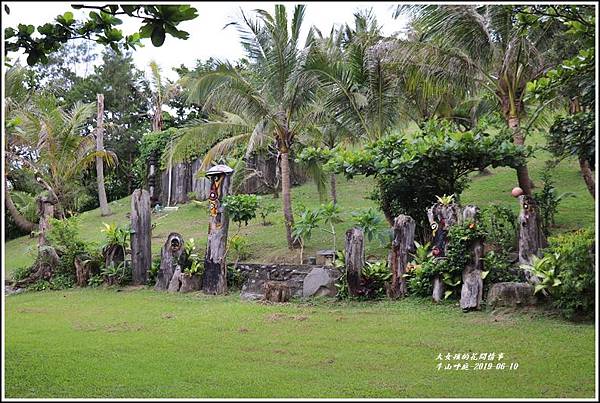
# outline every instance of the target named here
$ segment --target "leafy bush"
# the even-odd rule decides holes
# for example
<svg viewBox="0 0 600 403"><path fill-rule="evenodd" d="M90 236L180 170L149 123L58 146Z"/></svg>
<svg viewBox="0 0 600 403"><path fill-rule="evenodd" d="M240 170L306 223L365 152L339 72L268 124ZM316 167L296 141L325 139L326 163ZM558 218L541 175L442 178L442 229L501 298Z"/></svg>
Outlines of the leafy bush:
<svg viewBox="0 0 600 403"><path fill-rule="evenodd" d="M50 228L47 236L49 244L56 249L59 259L59 263L58 267L53 269L54 275L65 274L75 277L75 268L74 261L76 256L84 254L87 255L94 252L91 244L87 244L79 238L79 224L78 217L74 216L67 219L60 220L52 218L50 220Z"/></svg>
<svg viewBox="0 0 600 403"><path fill-rule="evenodd" d="M303 254L306 241L310 239L312 235L312 231L317 228L321 219L321 209L312 209L304 208L301 212L299 217L295 220L292 235L294 239L300 242L300 265L303 261Z"/></svg>
<svg viewBox="0 0 600 403"><path fill-rule="evenodd" d="M479 224L482 230L486 235L488 242L495 246L495 250L506 252L515 251L517 247L517 235L518 231L517 224L517 215L508 207L502 205L492 204L481 210Z"/></svg>
<svg viewBox="0 0 600 403"><path fill-rule="evenodd" d="M548 165L542 173L542 180L544 184L541 192L535 192L533 196L538 206L540 212L542 228L545 235L549 235L550 227L555 224L555 215L558 209L560 202L566 197L575 197L575 194L571 192L567 192L557 195L552 176L552 171Z"/></svg>
<svg viewBox="0 0 600 403"><path fill-rule="evenodd" d="M245 280L245 278L241 270L233 265L227 265L227 284L229 289L241 289Z"/></svg>
<svg viewBox="0 0 600 403"><path fill-rule="evenodd" d="M97 275L92 275L88 280L87 284L91 287L97 287L103 284L104 282L104 277L100 274L95 274Z"/></svg>
<svg viewBox="0 0 600 403"><path fill-rule="evenodd" d="M502 250L498 251L492 251L487 252L483 258L483 265L484 271L483 275L484 285L483 293L487 296L487 292L492 284L504 282L525 282L524 274L522 270L510 267L510 264L507 252Z"/></svg>
<svg viewBox="0 0 600 403"><path fill-rule="evenodd" d="M12 280L16 282L20 281L28 277L31 272L31 267L29 266L22 266L15 269L14 270L12 276Z"/></svg>
<svg viewBox="0 0 600 403"><path fill-rule="evenodd" d="M235 235L230 237L228 241L228 254L230 253L235 262L235 266L240 260L244 260L248 258L250 254L250 246L247 238L239 235Z"/></svg>
<svg viewBox="0 0 600 403"><path fill-rule="evenodd" d="M380 215L378 211L372 208L361 211L353 212L352 215L354 217L354 221L357 226L362 229L367 239L370 241L378 234L382 220Z"/></svg>
<svg viewBox="0 0 600 403"><path fill-rule="evenodd" d="M261 217L263 226L271 225L271 222L267 221L267 217L271 214L277 211L277 207L275 204L265 201L265 199L259 196L259 207L258 211Z"/></svg>
<svg viewBox="0 0 600 403"><path fill-rule="evenodd" d="M349 178L358 174L375 177L377 185L371 197L378 202L390 224L399 213L412 216L423 229L429 226L424 208L435 202L436 195L446 194L459 196L467 186L469 173L491 166L506 166L515 167L522 164L528 154L527 148L513 144L510 138L503 136L492 136L477 128L471 131L462 132L454 130L450 124L438 121L430 120L423 128L422 132L411 138L397 134L384 137L358 151L345 151L341 150L333 155L324 168L332 172L345 174Z"/></svg>
<svg viewBox="0 0 600 403"><path fill-rule="evenodd" d="M557 158L564 158L568 156L575 156L580 159L589 161L591 167L594 167L595 155L595 114L592 110L588 112L582 112L564 117L557 118L550 129L548 136L548 148Z"/></svg>
<svg viewBox="0 0 600 403"><path fill-rule="evenodd" d="M223 205L227 211L231 220L237 223L239 229L243 221L247 226L248 221L256 217L257 210L259 205L259 201L257 196L252 194L240 194L238 195L229 195L224 198Z"/></svg>
<svg viewBox="0 0 600 403"><path fill-rule="evenodd" d="M132 270L131 265L126 262L121 262L117 265L111 265L108 267L103 267L100 273L104 278L106 282L110 285L121 285L126 284L131 282L132 278Z"/></svg>
<svg viewBox="0 0 600 403"><path fill-rule="evenodd" d="M381 260L374 262L366 262L366 263L361 272L361 286L364 290L363 296L366 298L375 299L384 297L386 294L386 284L391 277L391 272L385 260Z"/></svg>
<svg viewBox="0 0 600 403"><path fill-rule="evenodd" d="M547 252L556 255L556 268L558 272L557 276L560 281L559 291L554 300L555 306L560 309L567 318L582 318L593 316L595 300L595 266L593 253L595 245L595 238L594 231L590 229L583 229L577 231L549 238L549 245Z"/></svg>
<svg viewBox="0 0 600 403"><path fill-rule="evenodd" d="M201 252L199 245L195 242L194 238L190 238L184 242L184 252L182 268L182 272L189 275L202 275L204 271L204 257Z"/></svg>

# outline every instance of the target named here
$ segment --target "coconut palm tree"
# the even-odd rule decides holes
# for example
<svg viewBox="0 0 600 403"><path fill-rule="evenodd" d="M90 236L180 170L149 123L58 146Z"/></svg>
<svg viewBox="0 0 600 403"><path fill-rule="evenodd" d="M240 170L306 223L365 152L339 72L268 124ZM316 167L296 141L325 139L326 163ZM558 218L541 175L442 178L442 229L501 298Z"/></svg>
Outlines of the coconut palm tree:
<svg viewBox="0 0 600 403"><path fill-rule="evenodd" d="M549 20L537 28L521 25L516 17L517 10L514 6L494 5L411 5L397 7L394 17L406 12L411 16L413 26L423 33L424 40L418 42L398 41L395 56L402 66L417 68L421 75L440 87L448 83L474 91L481 88L493 95L516 144L524 144L525 138L521 125L525 113L525 102L526 84L542 75L549 66L543 55L548 48L557 22ZM516 168L519 185L527 194L531 194L531 185L527 165Z"/></svg>
<svg viewBox="0 0 600 403"><path fill-rule="evenodd" d="M355 12L354 28L347 24L338 29L333 29L328 37L324 38L320 34L315 37L306 67L307 71L317 76L326 95L326 105L336 122L356 137L374 140L383 136L399 122L399 77L391 67L388 55L391 42L382 37L377 21L371 11Z"/></svg>
<svg viewBox="0 0 600 403"><path fill-rule="evenodd" d="M77 103L67 110L57 105L57 100L53 96L41 95L33 99L32 108L18 112L19 122L12 135L13 147L5 153L12 164L32 171L37 181L57 202L57 213L60 218L64 218L66 210L74 209L73 203L80 189L81 173L95 163L97 157L103 158L109 167L117 164L116 155L110 151L97 151L94 133L83 134L84 127L94 111L95 104Z"/></svg>
<svg viewBox="0 0 600 403"><path fill-rule="evenodd" d="M316 80L305 73L304 67L307 53L306 44L301 44L300 32L304 18L305 5L296 5L290 22L284 5L276 5L273 14L263 10L256 10L257 18L251 18L242 12L240 20L229 24L237 28L249 63L246 71L242 70L228 62L216 62L213 70L191 77L184 81L189 92L188 101L203 105L205 112L216 112L237 122L244 122L245 129L228 138L211 151L223 151L233 144L246 141L250 150L258 144L273 141L277 150L280 169L284 219L288 245L291 249L297 245L292 236L293 218L291 195L289 154L300 133L307 124L307 110L314 95ZM231 121L215 125L213 121L205 123L206 130L226 127ZM313 34L309 31L308 42Z"/></svg>

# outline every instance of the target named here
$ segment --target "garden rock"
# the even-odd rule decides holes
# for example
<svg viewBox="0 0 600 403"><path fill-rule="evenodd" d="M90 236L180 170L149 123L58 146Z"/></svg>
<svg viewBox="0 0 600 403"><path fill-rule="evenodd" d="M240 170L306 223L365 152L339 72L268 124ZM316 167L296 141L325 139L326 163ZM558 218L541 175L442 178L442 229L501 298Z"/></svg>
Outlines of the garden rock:
<svg viewBox="0 0 600 403"><path fill-rule="evenodd" d="M492 308L503 306L514 307L528 306L537 304L537 300L534 294L534 287L530 284L526 283L504 282L494 284L490 289L488 293L487 302Z"/></svg>
<svg viewBox="0 0 600 403"><path fill-rule="evenodd" d="M302 293L303 297L322 296L336 296L335 278L330 277L330 271L323 268L318 267L311 270L304 279Z"/></svg>

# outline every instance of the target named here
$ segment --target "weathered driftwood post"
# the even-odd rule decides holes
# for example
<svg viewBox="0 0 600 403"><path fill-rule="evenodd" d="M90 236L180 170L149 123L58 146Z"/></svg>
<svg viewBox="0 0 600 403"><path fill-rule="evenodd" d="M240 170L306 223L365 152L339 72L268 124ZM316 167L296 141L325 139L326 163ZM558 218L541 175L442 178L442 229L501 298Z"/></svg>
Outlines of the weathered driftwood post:
<svg viewBox="0 0 600 403"><path fill-rule="evenodd" d="M392 272L391 286L388 291L388 297L393 298L397 298L401 296L405 296L407 292L406 278L404 276L409 258L409 252L414 249L414 236L416 224L412 217L404 215L400 215L395 218L393 228L394 238L393 238L389 264Z"/></svg>
<svg viewBox="0 0 600 403"><path fill-rule="evenodd" d="M157 158L158 160L157 151L153 151L150 155L148 160L149 166L148 181L149 193L151 202L151 206L155 205L157 201L156 188Z"/></svg>
<svg viewBox="0 0 600 403"><path fill-rule="evenodd" d="M522 195L518 197L521 209L518 219L519 225L519 233L518 246L519 264L531 265L533 256L540 256L540 250L547 245L547 240L543 233L538 215L538 210L535 201L532 197L526 195ZM538 283L539 279L528 270L524 270L527 281L534 283Z"/></svg>
<svg viewBox="0 0 600 403"><path fill-rule="evenodd" d="M460 306L465 312L471 310L480 309L480 304L482 299L483 287L482 270L483 272L483 239L475 239L470 246L470 261L463 270L462 279L462 285L460 302ZM463 222L468 222L475 227L478 223L479 208L473 205L468 205L463 209L462 216Z"/></svg>
<svg viewBox="0 0 600 403"><path fill-rule="evenodd" d="M180 267L180 261L183 251L184 240L180 234L172 232L169 235L165 243L161 249L161 258L160 267L157 276L155 287L156 290L167 290L175 271L177 267Z"/></svg>
<svg viewBox="0 0 600 403"><path fill-rule="evenodd" d="M142 189L138 189L133 192L131 200L131 247L132 269L132 285L146 284L147 280L147 276L148 270L151 264L151 216L150 199L148 191Z"/></svg>
<svg viewBox="0 0 600 403"><path fill-rule="evenodd" d="M433 237L432 246L432 253L437 259L445 258L447 251L447 246L448 242L447 235L450 227L458 222L459 218L460 210L459 206L455 203L445 204L437 202L427 210L427 214L432 231ZM433 288L432 297L434 301L438 302L443 299L444 289L442 278L438 275L433 278Z"/></svg>
<svg viewBox="0 0 600 403"><path fill-rule="evenodd" d="M222 205L222 201L225 196L229 194L230 180L232 174L234 170L228 166L224 165L216 165L208 170L206 176L211 180L211 186L209 196L210 215L206 255L205 254L204 272L202 280L202 288L205 293L216 294L222 294L226 292L227 288L227 275L225 257L226 250L229 219L227 212Z"/></svg>
<svg viewBox="0 0 600 403"><path fill-rule="evenodd" d="M349 296L357 296L360 294L361 286L361 272L365 263L364 240L364 235L362 229L355 227L346 231L345 250L345 262Z"/></svg>

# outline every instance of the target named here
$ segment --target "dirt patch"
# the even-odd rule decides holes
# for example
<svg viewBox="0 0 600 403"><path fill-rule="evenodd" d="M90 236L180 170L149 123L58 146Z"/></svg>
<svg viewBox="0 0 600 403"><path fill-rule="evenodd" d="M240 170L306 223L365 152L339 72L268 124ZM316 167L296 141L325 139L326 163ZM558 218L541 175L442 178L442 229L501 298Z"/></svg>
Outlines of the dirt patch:
<svg viewBox="0 0 600 403"><path fill-rule="evenodd" d="M110 333L115 333L135 331L139 331L145 328L141 325L131 324L127 322L114 323L116 324L103 325L87 324L75 323L73 326L74 329L80 331L89 332L102 331Z"/></svg>
<svg viewBox="0 0 600 403"><path fill-rule="evenodd" d="M265 318L266 321L271 322L276 322L282 320L287 320L304 321L310 318L306 315L289 315L281 313L272 313L274 314L267 315Z"/></svg>
<svg viewBox="0 0 600 403"><path fill-rule="evenodd" d="M45 308L20 308L16 310L19 313L48 313L48 310Z"/></svg>
<svg viewBox="0 0 600 403"><path fill-rule="evenodd" d="M249 331L250 330L244 327L242 327L239 329L239 333L248 333Z"/></svg>
<svg viewBox="0 0 600 403"><path fill-rule="evenodd" d="M144 285L140 285L136 286L128 286L120 288L117 289L116 292L128 292L140 290L144 289L147 287Z"/></svg>
<svg viewBox="0 0 600 403"><path fill-rule="evenodd" d="M172 313L164 313L160 316L164 319L173 319L177 317Z"/></svg>

